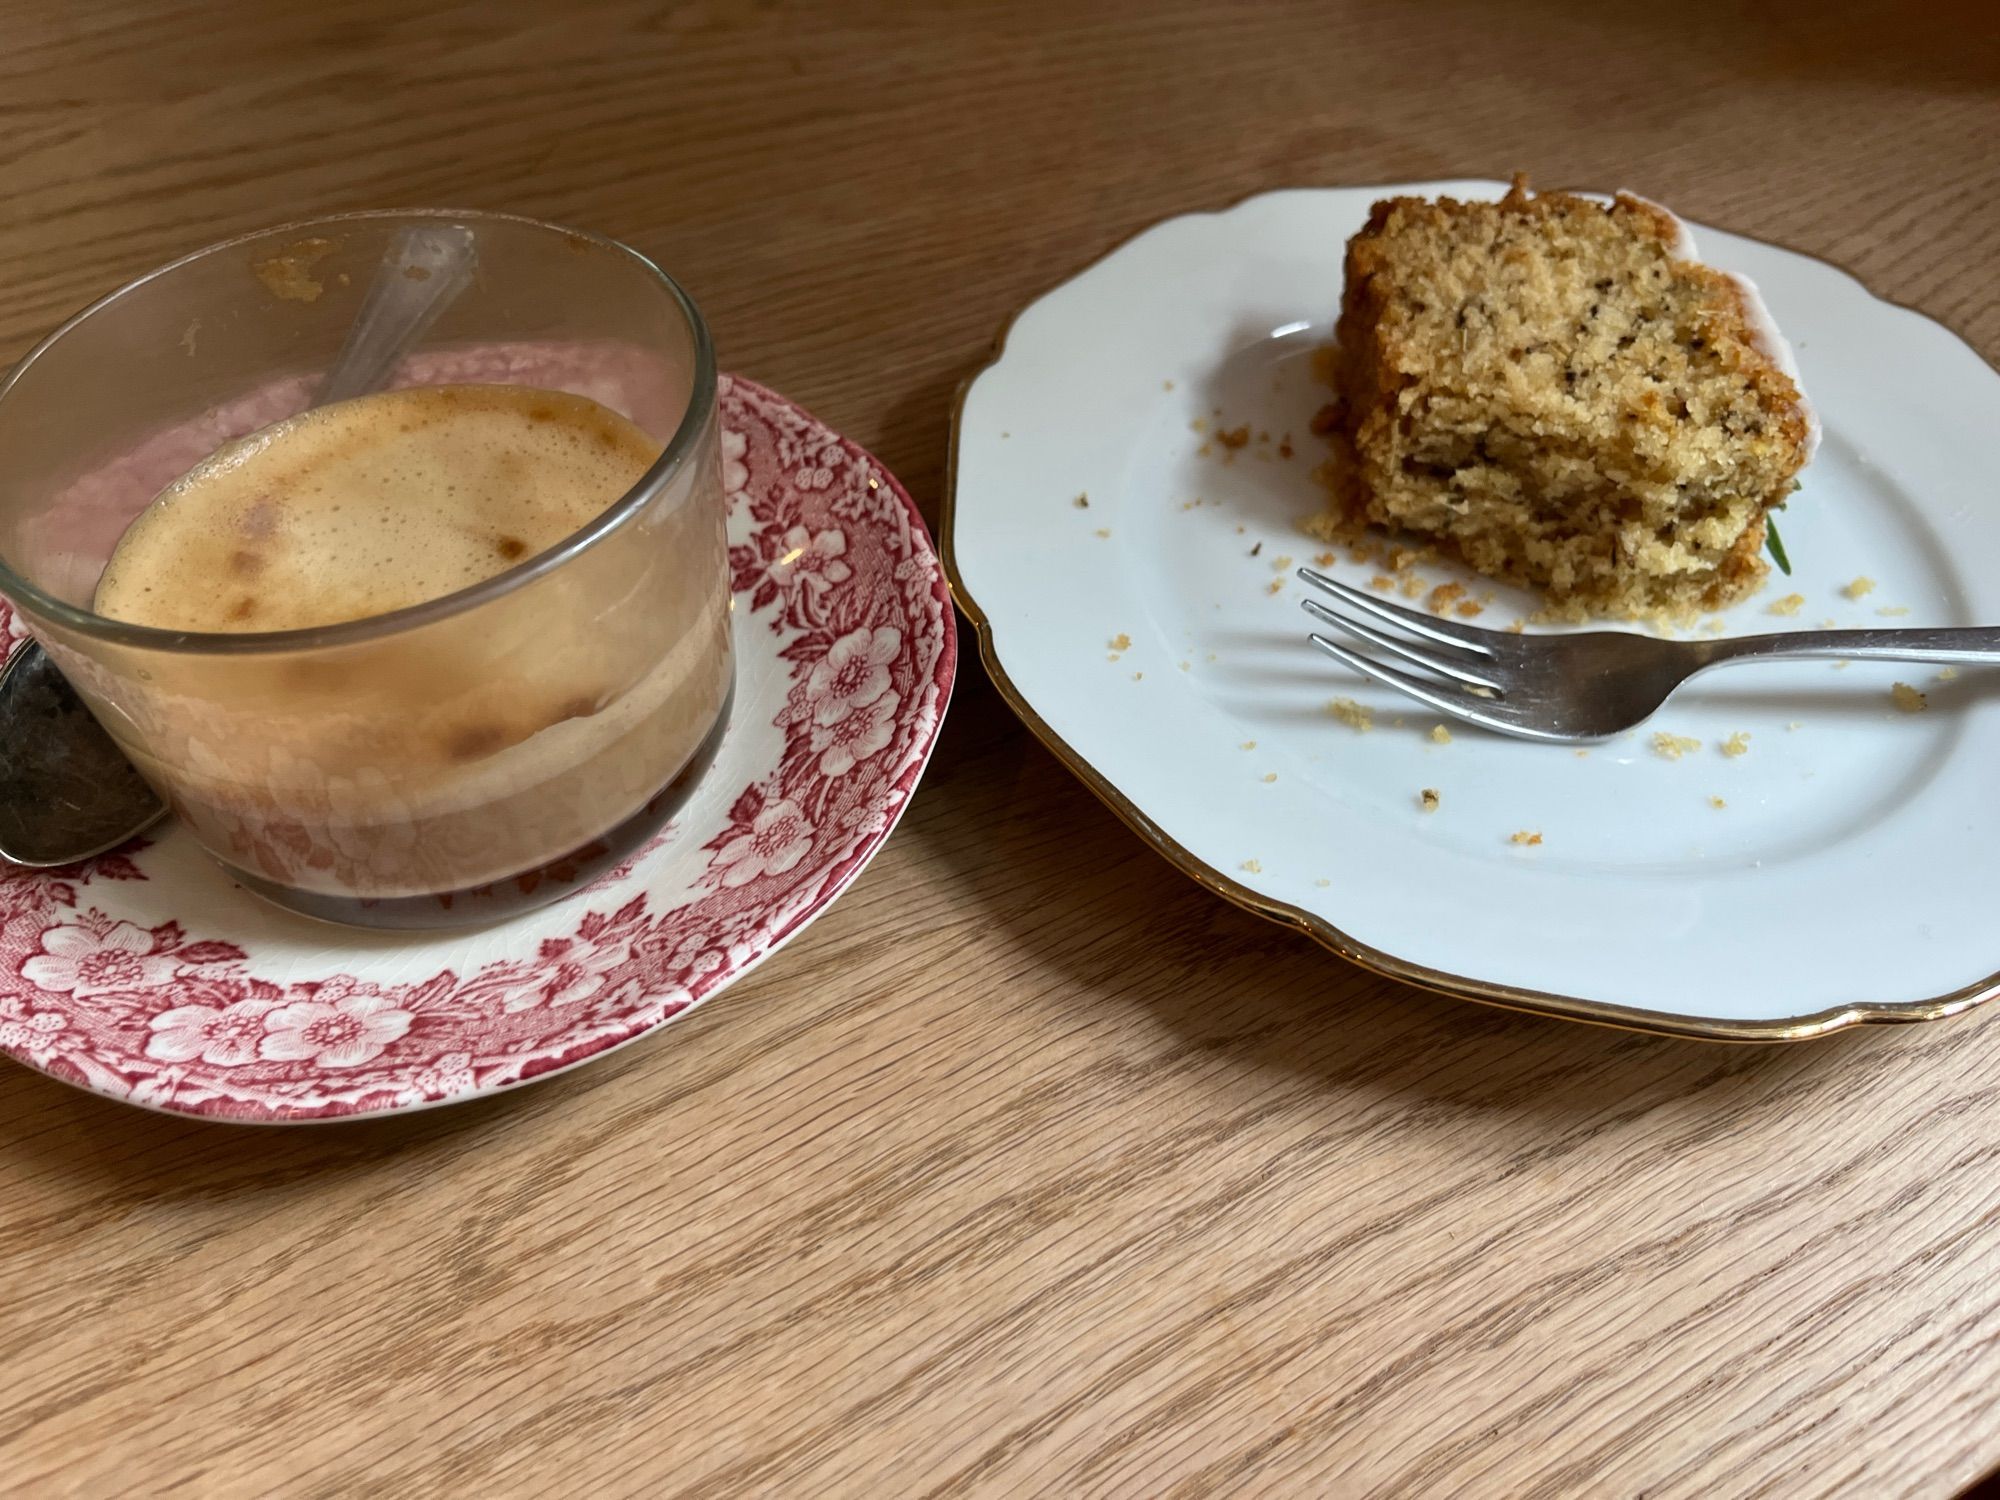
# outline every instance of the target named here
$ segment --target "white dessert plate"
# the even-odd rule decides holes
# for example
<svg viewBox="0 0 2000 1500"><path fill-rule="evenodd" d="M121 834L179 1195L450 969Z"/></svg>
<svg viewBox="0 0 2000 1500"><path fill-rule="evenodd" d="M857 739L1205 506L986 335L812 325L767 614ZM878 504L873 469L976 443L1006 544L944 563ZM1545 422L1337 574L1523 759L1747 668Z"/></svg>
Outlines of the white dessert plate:
<svg viewBox="0 0 2000 1500"><path fill-rule="evenodd" d="M1141 835L1184 871L1229 900L1301 929L1342 955L1402 980L1517 1009L1669 1033L1740 1041L1805 1039L1861 1022L1935 1020L2000 991L2000 946L1989 913L1999 862L2000 675L1857 663L1744 666L1689 685L1646 729L1584 753L1508 740L1454 724L1447 744L1431 738L1438 716L1332 663L1308 645L1293 567L1334 551L1333 573L1364 588L1380 574L1400 596L1406 574L1311 539L1300 524L1326 504L1313 472L1326 455L1308 422L1330 394L1313 373L1340 299L1342 247L1379 198L1397 193L1497 198L1505 184L1471 181L1278 192L1156 225L1026 309L961 397L943 536L946 569L994 681L1031 728ZM1703 259L1753 279L1794 347L1826 436L1782 522L1793 574L1698 629L1736 634L1813 627L2000 623L2000 520L1983 440L2000 429L2000 376L1952 333L1812 257L1695 225ZM1416 565L1414 590L1456 581L1496 628L1531 614L1536 600L1444 566Z"/></svg>
<svg viewBox="0 0 2000 1500"><path fill-rule="evenodd" d="M864 868L900 818L935 742L955 674L956 634L938 561L915 505L887 469L783 398L741 378L723 377L720 396L735 602L736 700L717 758L674 823L643 852L564 901L484 929L435 935L340 930L277 910L234 886L178 826L70 870L0 875L0 1052L73 1084L154 1109L262 1124L363 1116L474 1098L566 1069L644 1035L717 993L805 928ZM0 641L19 630L0 602Z"/></svg>

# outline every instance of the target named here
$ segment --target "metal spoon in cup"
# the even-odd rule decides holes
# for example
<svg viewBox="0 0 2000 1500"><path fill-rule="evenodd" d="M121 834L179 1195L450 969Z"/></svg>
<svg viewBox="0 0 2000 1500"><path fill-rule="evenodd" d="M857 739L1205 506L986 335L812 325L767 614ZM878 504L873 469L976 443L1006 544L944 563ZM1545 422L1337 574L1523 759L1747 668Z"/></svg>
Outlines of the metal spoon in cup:
<svg viewBox="0 0 2000 1500"><path fill-rule="evenodd" d="M0 861L29 868L62 867L110 850L155 823L167 810L38 644L31 639L23 641L0 671ZM471 231L450 227L408 230L396 240L371 283L358 316L310 404L315 407L368 394L387 383L411 346L470 281L475 263Z"/></svg>

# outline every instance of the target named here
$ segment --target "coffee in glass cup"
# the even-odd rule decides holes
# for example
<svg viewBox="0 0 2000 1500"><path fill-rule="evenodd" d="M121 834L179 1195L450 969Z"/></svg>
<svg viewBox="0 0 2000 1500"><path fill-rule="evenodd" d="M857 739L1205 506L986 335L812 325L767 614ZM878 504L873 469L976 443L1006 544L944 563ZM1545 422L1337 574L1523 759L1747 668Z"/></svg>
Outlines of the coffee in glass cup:
<svg viewBox="0 0 2000 1500"><path fill-rule="evenodd" d="M203 251L111 296L44 341L0 390L0 591L4 591L123 749L212 855L245 885L296 911L371 926L431 926L483 921L573 890L658 831L707 764L726 725L732 679L724 504L718 468L714 360L697 311L662 273L624 246L527 220L480 214L360 214L278 229ZM470 231L479 272L379 393L308 410L366 284L397 234L432 223Z"/></svg>

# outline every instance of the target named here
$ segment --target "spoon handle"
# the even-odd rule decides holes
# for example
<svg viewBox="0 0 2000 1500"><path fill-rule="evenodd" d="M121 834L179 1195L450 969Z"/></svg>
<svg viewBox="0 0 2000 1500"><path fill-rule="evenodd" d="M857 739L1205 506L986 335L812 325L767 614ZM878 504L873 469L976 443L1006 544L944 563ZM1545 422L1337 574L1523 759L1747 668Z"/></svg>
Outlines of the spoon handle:
<svg viewBox="0 0 2000 1500"><path fill-rule="evenodd" d="M476 264L471 230L458 226L407 229L398 237L377 272L341 348L312 400L315 407L366 394L384 387L412 344L471 281Z"/></svg>

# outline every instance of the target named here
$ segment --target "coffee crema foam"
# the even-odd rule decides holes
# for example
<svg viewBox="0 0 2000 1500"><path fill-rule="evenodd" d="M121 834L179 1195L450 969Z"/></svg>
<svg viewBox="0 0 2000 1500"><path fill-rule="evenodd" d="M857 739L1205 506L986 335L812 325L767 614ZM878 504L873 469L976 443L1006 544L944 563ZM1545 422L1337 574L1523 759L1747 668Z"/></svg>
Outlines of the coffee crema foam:
<svg viewBox="0 0 2000 1500"><path fill-rule="evenodd" d="M93 607L107 617L160 628L206 632L274 631L330 625L408 608L475 585L557 545L593 521L634 486L661 453L661 445L627 419L587 397L517 385L444 385L386 391L306 411L223 447L166 488L121 538L98 583Z"/></svg>

